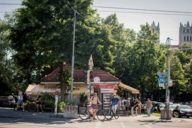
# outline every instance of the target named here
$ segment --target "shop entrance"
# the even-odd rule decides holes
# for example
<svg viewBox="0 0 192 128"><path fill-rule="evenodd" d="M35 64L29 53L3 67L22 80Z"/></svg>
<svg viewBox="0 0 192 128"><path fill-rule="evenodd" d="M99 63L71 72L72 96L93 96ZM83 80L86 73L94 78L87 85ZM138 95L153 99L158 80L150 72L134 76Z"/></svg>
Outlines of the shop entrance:
<svg viewBox="0 0 192 128"><path fill-rule="evenodd" d="M98 95L100 100L102 103L102 108L105 109L109 109L111 104L111 98L113 94L115 91L115 87L117 86L112 84L108 85L110 84L104 85L102 85L98 84L100 85L95 85L94 91L97 92Z"/></svg>

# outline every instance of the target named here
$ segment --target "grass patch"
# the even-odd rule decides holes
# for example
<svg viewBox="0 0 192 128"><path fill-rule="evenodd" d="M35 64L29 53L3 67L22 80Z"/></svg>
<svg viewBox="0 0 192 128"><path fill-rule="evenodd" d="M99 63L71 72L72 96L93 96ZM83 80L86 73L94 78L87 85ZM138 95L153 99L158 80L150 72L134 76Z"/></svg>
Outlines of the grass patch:
<svg viewBox="0 0 192 128"><path fill-rule="evenodd" d="M151 114L154 116L155 116L159 117L160 115L160 113L155 112Z"/></svg>

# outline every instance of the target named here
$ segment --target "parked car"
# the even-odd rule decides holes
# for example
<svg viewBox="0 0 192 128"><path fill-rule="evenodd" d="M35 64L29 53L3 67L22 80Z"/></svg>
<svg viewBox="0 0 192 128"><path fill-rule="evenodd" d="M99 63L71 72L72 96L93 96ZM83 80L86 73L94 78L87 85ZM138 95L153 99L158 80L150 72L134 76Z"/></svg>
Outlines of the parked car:
<svg viewBox="0 0 192 128"><path fill-rule="evenodd" d="M188 105L179 105L174 109L172 115L173 113L173 117L177 117L177 118L185 116L189 118L190 117L192 117L192 107L191 107Z"/></svg>
<svg viewBox="0 0 192 128"><path fill-rule="evenodd" d="M169 110L173 111L176 107L180 105L181 104L171 103L169 105ZM159 107L160 111L165 109L166 105L164 103L160 103L162 104L159 104Z"/></svg>
<svg viewBox="0 0 192 128"><path fill-rule="evenodd" d="M170 109L173 113L173 111L177 106L180 106L180 104L172 103L169 105L169 111Z"/></svg>
<svg viewBox="0 0 192 128"><path fill-rule="evenodd" d="M152 113L153 112L159 112L164 108L165 104L161 102L156 101L152 101L153 103Z"/></svg>

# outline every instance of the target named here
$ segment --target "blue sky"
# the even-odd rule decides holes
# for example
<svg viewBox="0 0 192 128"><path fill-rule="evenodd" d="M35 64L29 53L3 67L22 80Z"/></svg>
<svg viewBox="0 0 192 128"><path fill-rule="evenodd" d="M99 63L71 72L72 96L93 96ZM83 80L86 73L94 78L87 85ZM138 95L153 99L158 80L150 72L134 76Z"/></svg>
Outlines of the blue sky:
<svg viewBox="0 0 192 128"><path fill-rule="evenodd" d="M161 42L165 42L167 37L169 37L174 40L172 40L172 44L178 44L179 26L180 22L185 23L188 21L192 24L192 14L191 12L188 16L184 15L169 15L149 14L131 13L130 14L130 10L121 10L97 8L99 15L104 18L107 16L116 12L119 22L124 24L126 28L130 28L136 30L134 31L139 31L140 27L140 25L145 24L147 21L150 25L154 20L157 24L158 21L160 24L160 40ZM162 10L179 11L183 11L192 12L192 0L95 0L94 2L94 6L108 6L113 7L130 8L143 9ZM2 18L6 11L8 12L12 11L17 8L21 6L18 5L0 5L0 18ZM21 3L21 0L0 0L0 3ZM129 13L119 13L116 11L120 11L129 12ZM106 12L106 11L110 11L111 12Z"/></svg>

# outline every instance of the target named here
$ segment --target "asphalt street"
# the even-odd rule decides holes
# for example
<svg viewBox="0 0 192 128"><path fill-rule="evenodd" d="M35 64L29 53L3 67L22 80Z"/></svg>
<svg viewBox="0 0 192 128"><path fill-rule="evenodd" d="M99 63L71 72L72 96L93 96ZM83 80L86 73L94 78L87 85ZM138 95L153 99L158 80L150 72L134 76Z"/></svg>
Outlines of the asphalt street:
<svg viewBox="0 0 192 128"><path fill-rule="evenodd" d="M69 119L63 118L56 116L55 117L53 113L42 113L30 112L14 111L10 109L0 108L0 128L61 128L59 127L66 128L191 128L192 126L192 118L189 119L185 118L172 118L170 121L158 119L160 118L156 116L147 117L146 115L132 116L123 116L118 119L114 119L110 121L103 121L105 122L97 121L98 120L94 121L89 120L83 121L80 119Z"/></svg>

